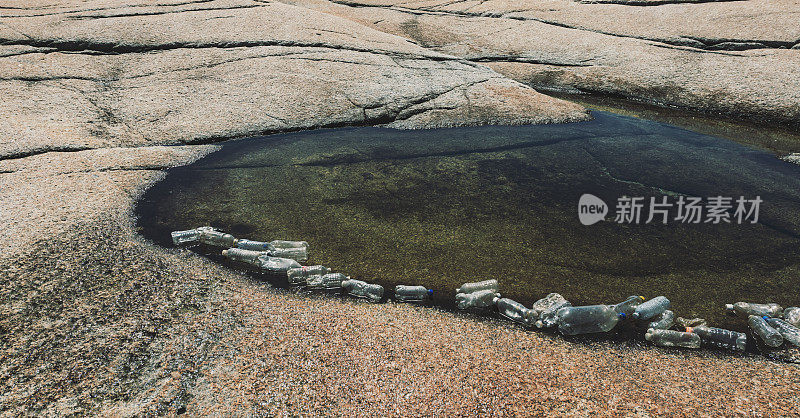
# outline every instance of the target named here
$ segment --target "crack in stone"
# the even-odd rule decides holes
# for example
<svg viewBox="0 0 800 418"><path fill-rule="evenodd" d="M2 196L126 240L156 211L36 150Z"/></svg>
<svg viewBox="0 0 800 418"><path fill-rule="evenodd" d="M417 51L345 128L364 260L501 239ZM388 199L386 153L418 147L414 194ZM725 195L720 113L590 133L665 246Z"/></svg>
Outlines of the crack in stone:
<svg viewBox="0 0 800 418"><path fill-rule="evenodd" d="M578 3L583 4L611 4L641 7L666 5L671 4L687 4L685 5L708 3L722 3L746 1L748 0L579 0Z"/></svg>
<svg viewBox="0 0 800 418"><path fill-rule="evenodd" d="M50 146L31 150L12 153L4 155L0 155L0 161L15 160L48 153L53 152L77 152L91 150L95 148L83 146L72 146L66 145L64 146Z"/></svg>
<svg viewBox="0 0 800 418"><path fill-rule="evenodd" d="M595 65L584 63L587 61L591 61L591 59L583 60L579 63L561 62L556 62L524 57L520 56L516 57L504 56L482 56L484 57L466 58L470 61L475 62L485 62L489 63L504 62L521 63L565 67L591 67Z"/></svg>
<svg viewBox="0 0 800 418"><path fill-rule="evenodd" d="M173 7L185 6L186 5L208 3L213 2L218 0L196 0L190 1L167 4L162 3L156 4L139 4L110 7L103 7L83 9L73 10L65 10L54 12L23 15L8 15L0 16L0 18L19 18L38 17L62 15L81 13L99 12L113 10L135 8ZM56 9L57 7L34 8L12 7L6 7L0 6L0 10L6 9L11 10L41 10ZM265 4L268 2L260 2Z"/></svg>
<svg viewBox="0 0 800 418"><path fill-rule="evenodd" d="M88 20L103 19L148 16L171 14L206 11L229 10L263 8L268 6L264 5L258 4L255 5L243 5L223 7L197 8L193 9L173 10L158 11L134 13L124 13L108 15L94 15L72 16L66 18L70 20Z"/></svg>

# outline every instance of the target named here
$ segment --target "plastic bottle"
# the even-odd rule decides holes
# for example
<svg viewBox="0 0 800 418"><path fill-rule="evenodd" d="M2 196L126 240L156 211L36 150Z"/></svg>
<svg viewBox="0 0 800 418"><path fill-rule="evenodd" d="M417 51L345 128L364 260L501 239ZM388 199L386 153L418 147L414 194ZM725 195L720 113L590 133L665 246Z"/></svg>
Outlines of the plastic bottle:
<svg viewBox="0 0 800 418"><path fill-rule="evenodd" d="M765 316L764 318L770 326L777 330L782 336L786 341L796 346L800 346L800 329L781 319L768 317Z"/></svg>
<svg viewBox="0 0 800 418"><path fill-rule="evenodd" d="M267 252L275 250L275 247L270 244L270 243L258 241L253 241L245 239L237 239L234 244L236 248L257 251L265 251Z"/></svg>
<svg viewBox="0 0 800 418"><path fill-rule="evenodd" d="M788 307L783 312L783 318L786 322L800 328L800 308L796 307Z"/></svg>
<svg viewBox="0 0 800 418"><path fill-rule="evenodd" d="M485 308L491 306L496 298L500 297L500 294L492 290L489 289L485 290L480 290L470 293L459 293L456 295L457 305L459 309L476 308Z"/></svg>
<svg viewBox="0 0 800 418"><path fill-rule="evenodd" d="M673 330L661 329L648 329L645 335L645 339L658 346L667 347L699 348L701 344L701 340L698 334L687 332L682 332Z"/></svg>
<svg viewBox="0 0 800 418"><path fill-rule="evenodd" d="M516 322L521 323L526 325L530 325L530 310L520 303L507 298L497 298L495 301L499 313L510 320Z"/></svg>
<svg viewBox="0 0 800 418"><path fill-rule="evenodd" d="M665 310L662 314L655 318L653 318L653 321L648 324L648 329L663 329L661 330L669 329L673 325L674 321L674 312L670 310Z"/></svg>
<svg viewBox="0 0 800 418"><path fill-rule="evenodd" d="M729 314L748 316L750 315L763 316L767 316L774 317L779 316L782 311L781 306L775 303L762 304L742 302L737 302L733 304L725 304L726 310Z"/></svg>
<svg viewBox="0 0 800 418"><path fill-rule="evenodd" d="M635 307L633 314L631 315L634 320L647 320L658 316L670 307L670 302L665 296L659 296L657 297L642 303Z"/></svg>
<svg viewBox="0 0 800 418"><path fill-rule="evenodd" d="M490 290L494 292L497 292L499 288L498 285L498 281L493 279L477 282L465 283L455 291L458 293L467 294L471 293L484 290Z"/></svg>
<svg viewBox="0 0 800 418"><path fill-rule="evenodd" d="M336 289L342 287L342 282L350 278L341 273L329 273L324 275L318 276L311 276L307 278L306 284L308 288L313 289Z"/></svg>
<svg viewBox="0 0 800 418"><path fill-rule="evenodd" d="M700 336L702 340L710 344L718 347L732 350L743 351L745 350L747 338L746 334L718 328L703 326L697 326L699 327L687 328L687 332L695 333Z"/></svg>
<svg viewBox="0 0 800 418"><path fill-rule="evenodd" d="M572 307L571 303L562 298L560 300L554 297L551 301L553 304L545 310L539 314L535 324L536 328L550 328L556 326L558 323L558 319L557 314L560 309L567 307Z"/></svg>
<svg viewBox="0 0 800 418"><path fill-rule="evenodd" d="M276 273L284 273L291 269L302 267L296 260L285 258L275 257L264 255L259 258L260 265L258 266L261 270Z"/></svg>
<svg viewBox="0 0 800 418"><path fill-rule="evenodd" d="M629 296L626 300L613 306L615 310L619 313L624 313L627 317L627 315L631 315L634 311L636 306L640 305L641 303L645 301L645 297L634 295L633 296Z"/></svg>
<svg viewBox="0 0 800 418"><path fill-rule="evenodd" d="M360 280L348 279L341 282L342 288L349 294L356 297L367 299L373 302L378 302L382 299L384 292L383 286L376 284L370 284Z"/></svg>
<svg viewBox="0 0 800 418"><path fill-rule="evenodd" d="M308 278L312 276L321 276L330 273L331 269L325 267L320 265L315 265L313 266L302 266L299 268L288 269L287 273L288 283L296 285L305 284Z"/></svg>
<svg viewBox="0 0 800 418"><path fill-rule="evenodd" d="M424 301L432 297L433 293L433 290L428 289L423 286L419 286L397 285L395 288L395 297L397 301L404 302L419 302Z"/></svg>
<svg viewBox="0 0 800 418"><path fill-rule="evenodd" d="M226 248L230 248L234 246L235 238L231 235L217 230L209 226L205 226L195 229L201 233L197 241L208 245Z"/></svg>
<svg viewBox="0 0 800 418"><path fill-rule="evenodd" d="M190 229L192 230L179 231L175 231L171 232L171 235L174 245L181 245L198 242L201 232L196 229Z"/></svg>
<svg viewBox="0 0 800 418"><path fill-rule="evenodd" d="M259 257L264 256L268 256L268 253L260 251L255 251L236 248L230 248L222 251L222 255L233 261L241 262L253 265L257 267L260 267Z"/></svg>
<svg viewBox="0 0 800 418"><path fill-rule="evenodd" d="M780 333L769 325L763 317L752 315L748 316L748 323L751 329L767 346L774 347L780 347L783 343L783 338Z"/></svg>
<svg viewBox="0 0 800 418"><path fill-rule="evenodd" d="M605 305L589 305L591 306L568 307L561 308L557 313L558 330L564 335L572 335L603 332L607 332L614 328L619 321L626 316L624 313L617 312L613 306Z"/></svg>
<svg viewBox="0 0 800 418"><path fill-rule="evenodd" d="M679 317L675 319L675 325L681 328L686 328L702 326L707 325L707 321L702 318L688 318Z"/></svg>

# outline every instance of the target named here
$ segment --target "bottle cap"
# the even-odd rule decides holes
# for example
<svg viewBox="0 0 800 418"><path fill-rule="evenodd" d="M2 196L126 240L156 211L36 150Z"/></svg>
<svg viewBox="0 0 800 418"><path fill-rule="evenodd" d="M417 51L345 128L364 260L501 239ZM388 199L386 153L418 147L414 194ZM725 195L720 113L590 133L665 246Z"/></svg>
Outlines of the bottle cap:
<svg viewBox="0 0 800 418"><path fill-rule="evenodd" d="M627 315L623 312L620 312L619 314L619 318L623 320L626 319Z"/></svg>
<svg viewBox="0 0 800 418"><path fill-rule="evenodd" d="M427 291L428 295L433 295L433 293L434 293L432 289L428 289Z"/></svg>
<svg viewBox="0 0 800 418"><path fill-rule="evenodd" d="M222 250L222 254L223 256L227 256L228 254L228 250L226 249L227 250Z"/></svg>
<svg viewBox="0 0 800 418"><path fill-rule="evenodd" d="M763 318L766 322L767 321L771 318L770 317L765 315L766 316L762 316L762 320Z"/></svg>

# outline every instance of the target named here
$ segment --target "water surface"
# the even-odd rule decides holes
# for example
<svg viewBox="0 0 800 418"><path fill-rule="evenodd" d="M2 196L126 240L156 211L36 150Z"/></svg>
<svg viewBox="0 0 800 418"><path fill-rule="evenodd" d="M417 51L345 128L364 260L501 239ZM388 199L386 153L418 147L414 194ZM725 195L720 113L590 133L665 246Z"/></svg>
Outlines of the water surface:
<svg viewBox="0 0 800 418"><path fill-rule="evenodd" d="M496 126L410 131L375 128L354 128L300 132L226 142L221 150L189 166L172 169L166 178L147 192L137 208L141 233L156 242L170 247L169 231L210 224L240 237L259 240L286 239L309 241L312 264L323 264L358 279L380 283L390 289L396 284L421 284L434 289L439 302L451 303L455 289L463 282L497 278L503 294L527 305L550 292L560 292L576 305L617 302L632 294L669 297L677 316L709 318L716 325L745 330L746 320L724 316L723 304L738 301L778 302L785 306L800 305L800 166L787 163L764 151L665 124L596 111L594 121L550 126ZM671 219L667 225L646 223L647 207L640 224L614 223L615 204L620 196L668 198L674 204L679 196L763 198L758 224L685 224ZM610 205L608 220L587 227L577 220L578 200L583 193L595 194Z"/></svg>

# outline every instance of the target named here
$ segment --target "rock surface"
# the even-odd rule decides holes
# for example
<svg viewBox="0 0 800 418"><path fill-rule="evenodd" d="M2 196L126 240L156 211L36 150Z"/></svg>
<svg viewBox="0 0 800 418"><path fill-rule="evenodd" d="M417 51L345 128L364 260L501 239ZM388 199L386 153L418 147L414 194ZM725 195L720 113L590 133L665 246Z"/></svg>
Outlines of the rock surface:
<svg viewBox="0 0 800 418"><path fill-rule="evenodd" d="M800 410L793 388L799 383L796 366L762 360L600 345L584 346L439 312L392 305L377 306L282 294L189 253L156 248L136 236L130 216L133 201L169 167L190 162L215 149L215 145L196 145L239 136L315 127L368 124L415 128L461 124L566 122L588 117L582 107L547 97L490 69L478 60L533 83L541 71L567 68L526 63L514 71L486 58L498 48L494 41L463 55L456 43L483 20L451 13L431 21L440 45L426 49L422 31L408 40L393 32L413 14L324 3L293 5L269 1L161 0L157 5L119 0L62 1L44 0L7 0L0 5L0 201L0 369L0 410L4 415L94 413L125 415L161 413L346 414L506 414L615 412L627 414L686 413L697 410L722 413L793 414ZM773 69L785 76L784 94L793 95L792 68ZM773 94L750 99L755 109L762 102L786 109ZM557 73L553 85L567 84L570 73ZM386 29L368 15L386 12ZM533 56L536 45L524 46L520 56ZM608 90L625 79L607 79ZM776 29L774 39L792 40ZM650 42L614 36L640 45ZM789 58L773 57L779 67Z"/></svg>

